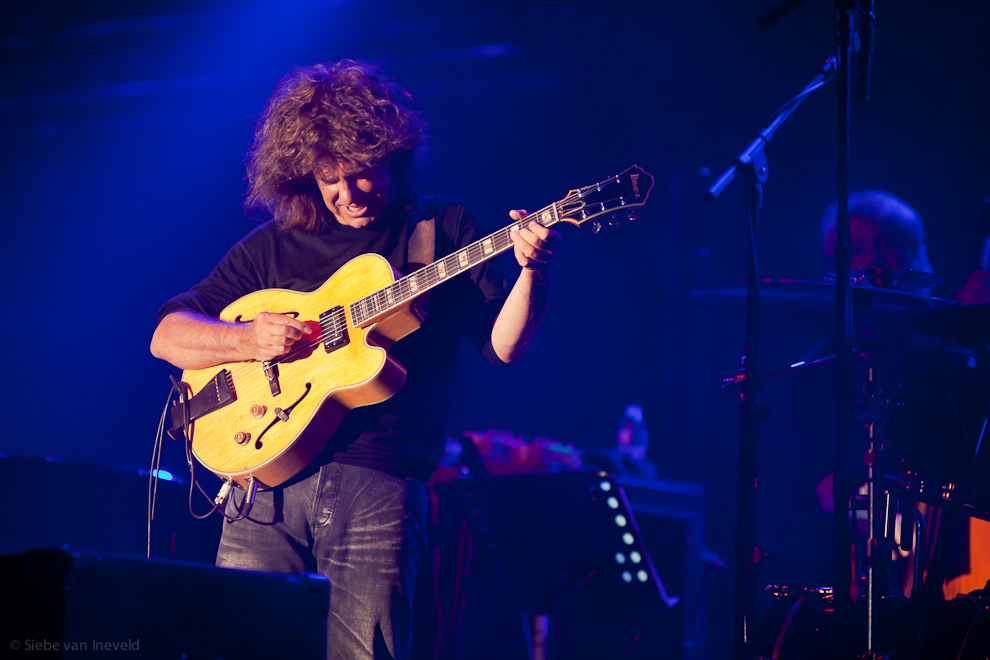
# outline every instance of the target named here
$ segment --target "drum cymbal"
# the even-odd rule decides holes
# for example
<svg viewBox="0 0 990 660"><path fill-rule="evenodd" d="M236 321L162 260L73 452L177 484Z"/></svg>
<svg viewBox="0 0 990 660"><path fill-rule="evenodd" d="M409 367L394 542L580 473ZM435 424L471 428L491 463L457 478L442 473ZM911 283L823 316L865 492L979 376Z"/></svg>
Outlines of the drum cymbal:
<svg viewBox="0 0 990 660"><path fill-rule="evenodd" d="M835 282L780 279L760 279L760 308L762 323L772 327L823 336L835 335ZM858 336L887 341L904 339L911 330L909 320L921 314L961 306L957 301L930 297L911 292L877 287L867 284L853 284L851 293L854 328ZM689 295L693 301L707 307L739 313L745 313L747 300L747 283L744 279L703 284L691 290Z"/></svg>
<svg viewBox="0 0 990 660"><path fill-rule="evenodd" d="M965 346L977 344L990 344L990 305L963 305L956 307L936 310L922 314L913 319L913 325L919 332L931 336L954 341Z"/></svg>
<svg viewBox="0 0 990 660"><path fill-rule="evenodd" d="M914 290L930 288L943 283L943 278L935 274L917 270L882 267L868 267L851 270L851 281L856 284L895 290ZM835 272L830 272L824 277L828 281L834 282L836 278Z"/></svg>

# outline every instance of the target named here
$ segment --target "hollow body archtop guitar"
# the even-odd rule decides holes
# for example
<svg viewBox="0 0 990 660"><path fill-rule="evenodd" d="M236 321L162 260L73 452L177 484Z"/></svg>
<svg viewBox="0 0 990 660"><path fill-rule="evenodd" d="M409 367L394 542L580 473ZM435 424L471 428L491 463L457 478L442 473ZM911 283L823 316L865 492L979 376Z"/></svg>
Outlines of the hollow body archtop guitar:
<svg viewBox="0 0 990 660"><path fill-rule="evenodd" d="M525 221L514 223L405 276L398 275L384 257L369 253L351 259L315 291L304 293L282 289L259 290L235 300L220 313L221 321L248 322L265 310L290 315L306 323L313 332L293 345L288 353L266 362L239 362L183 371L182 378L188 387L187 403L174 406L172 412L173 434L183 427L188 416L193 455L215 475L245 487L269 488L281 484L302 470L323 448L350 409L382 402L396 393L405 380L406 369L387 352L393 343L419 328L423 320L416 302L420 296L451 278L512 248L511 232L532 220L548 228L561 221L576 225L610 223L635 215L646 203L654 178L636 165L598 183L569 191L564 198L529 215Z"/></svg>

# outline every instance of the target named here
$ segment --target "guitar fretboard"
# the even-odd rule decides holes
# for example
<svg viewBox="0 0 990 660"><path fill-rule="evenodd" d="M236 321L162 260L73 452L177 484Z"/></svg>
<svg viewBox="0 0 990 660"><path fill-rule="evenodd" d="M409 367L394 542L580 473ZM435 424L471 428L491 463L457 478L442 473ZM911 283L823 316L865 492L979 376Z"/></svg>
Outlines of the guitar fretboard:
<svg viewBox="0 0 990 660"><path fill-rule="evenodd" d="M380 314L387 313L408 301L430 290L448 279L501 254L513 246L511 231L521 229L522 222L516 222L464 247L441 259L397 280L392 284L349 304L349 309L353 327L362 325ZM545 227L555 225L561 218L561 205L567 200L562 200L527 216L523 222L535 221Z"/></svg>

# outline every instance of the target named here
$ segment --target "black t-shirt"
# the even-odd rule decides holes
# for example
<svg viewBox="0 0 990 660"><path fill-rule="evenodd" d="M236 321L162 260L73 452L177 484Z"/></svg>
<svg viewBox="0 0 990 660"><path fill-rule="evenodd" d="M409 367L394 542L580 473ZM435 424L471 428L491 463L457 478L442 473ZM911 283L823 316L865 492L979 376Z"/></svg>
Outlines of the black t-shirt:
<svg viewBox="0 0 990 660"><path fill-rule="evenodd" d="M490 344L491 327L506 296L507 280L490 260L430 291L426 319L421 328L395 344L389 352L408 370L406 381L397 394L382 403L351 410L316 461L305 472L329 460L377 469L400 476L428 478L443 454L449 392L462 336L471 340L492 364L500 363ZM408 243L416 218L413 212L394 208L371 228L351 228L335 222L316 235L292 229L277 229L271 221L258 227L232 247L209 276L186 292L170 299L159 309L158 322L168 314L185 310L215 317L230 303L253 291L276 288L307 292L317 289L344 264L360 254L374 253L384 256L395 269L405 275L423 264L409 264ZM455 201L438 199L434 201L436 246L434 260L480 239L483 235L470 210Z"/></svg>

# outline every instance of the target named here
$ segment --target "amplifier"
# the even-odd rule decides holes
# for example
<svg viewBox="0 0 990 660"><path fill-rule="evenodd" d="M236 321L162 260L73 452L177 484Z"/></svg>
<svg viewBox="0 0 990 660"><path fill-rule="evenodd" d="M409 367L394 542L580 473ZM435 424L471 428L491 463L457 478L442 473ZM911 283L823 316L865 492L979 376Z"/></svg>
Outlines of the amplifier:
<svg viewBox="0 0 990 660"><path fill-rule="evenodd" d="M241 571L188 562L158 560L65 549L47 549L0 557L0 573L3 581L0 647L5 657L132 658L206 660L243 657L281 657L325 659L329 585L324 577L308 574L287 575Z"/></svg>

